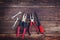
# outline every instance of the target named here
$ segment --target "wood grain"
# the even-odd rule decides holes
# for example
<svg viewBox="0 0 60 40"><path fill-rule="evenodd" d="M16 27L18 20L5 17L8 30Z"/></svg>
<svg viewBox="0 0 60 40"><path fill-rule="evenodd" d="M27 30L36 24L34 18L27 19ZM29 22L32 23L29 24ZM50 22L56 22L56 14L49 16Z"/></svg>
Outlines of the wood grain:
<svg viewBox="0 0 60 40"><path fill-rule="evenodd" d="M45 30L45 38L40 38L42 34L39 34L40 35L36 34L36 30L35 30L35 27L30 28L30 31L32 33L32 36L30 36L30 40L60 40L60 5L59 5L60 1L59 0L0 0L0 38L1 40L7 39L7 40L12 39L12 40L17 40L18 39L18 40L20 39L20 37L19 38L16 38L16 34L15 33L16 33L16 30L14 29L14 30L11 28L13 24L16 19L11 19L11 17L20 11L24 12L24 13L29 13L29 14L33 12L36 11L36 13L38 14L38 18L39 18L40 22L44 29ZM25 36L25 39L28 40L27 36L28 37L27 32ZM18 16L19 18L21 18L21 16ZM39 1L39 2L38 1ZM38 2L38 3L37 2ZM17 26L17 25L16 25Z"/></svg>

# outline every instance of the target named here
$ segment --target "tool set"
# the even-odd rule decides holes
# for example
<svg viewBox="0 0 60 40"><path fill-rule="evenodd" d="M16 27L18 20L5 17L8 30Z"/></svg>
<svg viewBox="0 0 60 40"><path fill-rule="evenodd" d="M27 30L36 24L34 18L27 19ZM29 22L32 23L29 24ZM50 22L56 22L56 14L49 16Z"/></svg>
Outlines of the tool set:
<svg viewBox="0 0 60 40"><path fill-rule="evenodd" d="M14 28L18 21L19 23L16 29L17 29L16 33L16 37L20 37L19 36L21 29L21 27L23 27L22 38L23 40L26 32L28 32L29 35L31 35L30 31L29 33L29 28L32 27L33 24L36 29L36 32L39 33L39 32L43 34L44 32L44 30L41 24L40 25L40 20L39 20L36 12L28 14L26 13L20 12L18 13L12 17L12 19L16 18L16 20L13 26L11 27ZM21 19L19 21L18 15L20 15L23 14ZM29 19L28 21L26 20Z"/></svg>

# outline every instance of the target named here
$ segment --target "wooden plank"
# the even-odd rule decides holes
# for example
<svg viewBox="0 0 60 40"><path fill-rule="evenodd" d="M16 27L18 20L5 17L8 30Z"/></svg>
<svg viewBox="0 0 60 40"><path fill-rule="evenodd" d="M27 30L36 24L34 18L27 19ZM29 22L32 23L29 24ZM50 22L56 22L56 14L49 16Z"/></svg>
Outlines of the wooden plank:
<svg viewBox="0 0 60 40"><path fill-rule="evenodd" d="M11 29L12 26L15 20L12 20L11 17L12 16L19 12L20 11L27 13L35 12L34 11L35 9L38 15L40 21L41 19L41 23L44 28L45 32L45 33L49 33L53 34L54 33L58 33L59 35L60 31L59 32L60 28L60 20L59 22L60 18L60 14L58 13L60 13L59 8L60 10L60 6L55 6L57 5L54 0L54 3L52 0L48 2L46 1L46 3L35 3L37 4L33 3L25 2L21 2L20 4L18 3L17 3L13 2L15 3L11 2L10 3L6 0L8 2L6 3L0 3L0 11L1 9L0 14L0 33L11 33L15 33L15 29L14 31L12 30ZM33 32L35 32L35 30L30 30ZM35 29L34 26L33 29ZM45 2L44 0L43 1ZM9 6L9 4L10 4L10 5ZM17 6L17 4L18 4L18 5ZM12 32L10 32L10 31L11 31Z"/></svg>
<svg viewBox="0 0 60 40"><path fill-rule="evenodd" d="M37 6L43 6L44 7L47 6L47 7L55 7L56 4L56 2L20 2L18 1L18 2L16 1L15 2L4 2L4 3L0 3L0 7L25 7L25 6L34 6L34 7L37 5ZM35 6L34 6L35 5Z"/></svg>
<svg viewBox="0 0 60 40"><path fill-rule="evenodd" d="M49 33L53 34L54 33L58 33L59 35L60 31L59 32L60 28L60 27L44 27L43 25L43 27L45 31L45 33ZM15 33L12 31L15 31L15 29L10 28L13 26L3 26L1 27L0 28L0 33ZM30 30L30 32L36 32L35 27L31 27ZM11 32L10 32L10 31L11 31Z"/></svg>
<svg viewBox="0 0 60 40"><path fill-rule="evenodd" d="M0 34L0 37L7 37L5 36L9 37L16 38L16 34ZM60 35L60 34L45 34L45 37L59 37ZM38 37L43 35L44 36L43 34L31 34L30 38L31 36L32 38ZM30 35L25 34L26 37ZM20 35L21 35L21 34L20 33ZM12 35L13 35L13 36L12 37ZM35 36L36 37L34 37L34 36Z"/></svg>
<svg viewBox="0 0 60 40"><path fill-rule="evenodd" d="M45 27L50 27L48 26L55 27L56 27L56 22L58 21L40 21L41 24ZM12 26L14 23L14 21L1 21L0 24L2 26ZM60 21L59 20L59 22L60 22Z"/></svg>
<svg viewBox="0 0 60 40"><path fill-rule="evenodd" d="M56 0L2 0L4 1L0 0L0 2L38 2L49 3L53 3L51 2L55 3L53 2L59 2L59 0L58 1Z"/></svg>
<svg viewBox="0 0 60 40"><path fill-rule="evenodd" d="M19 12L20 11L27 13L35 12L33 11L36 9L37 15L38 13L39 21L41 19L42 20L58 20L57 15L57 10L56 12L57 7L55 8L56 7L52 8L54 7L50 8L42 8L44 7L40 8L22 8L15 7L17 8L13 7L14 8L10 7L1 7L0 11L1 9L0 13L1 11L0 17L1 15L0 19L3 20L3 19L6 20L11 20L11 16L12 16ZM4 12L3 13L3 11L4 11ZM42 18L43 18L44 19L42 19Z"/></svg>

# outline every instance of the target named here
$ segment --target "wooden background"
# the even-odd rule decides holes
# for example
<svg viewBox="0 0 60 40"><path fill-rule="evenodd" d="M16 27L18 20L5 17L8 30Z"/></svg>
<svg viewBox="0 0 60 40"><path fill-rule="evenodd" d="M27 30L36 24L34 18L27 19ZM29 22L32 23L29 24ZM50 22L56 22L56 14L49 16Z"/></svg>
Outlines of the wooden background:
<svg viewBox="0 0 60 40"><path fill-rule="evenodd" d="M60 7L59 3L60 5L60 0L0 0L0 34L15 34L15 30L12 30L11 28L15 20L16 19L12 20L14 19L11 19L11 17L20 11L27 13L35 12L34 11L35 9L37 13L40 21L41 21L41 25L42 25L45 31L46 36L47 37L43 39L46 40L60 40ZM32 30L30 31L34 33L35 31L34 32L35 29L33 28L35 27L31 28ZM55 35L56 35L56 36L55 37ZM50 38L50 36L51 36L51 37ZM35 39L34 38L34 40L35 40Z"/></svg>

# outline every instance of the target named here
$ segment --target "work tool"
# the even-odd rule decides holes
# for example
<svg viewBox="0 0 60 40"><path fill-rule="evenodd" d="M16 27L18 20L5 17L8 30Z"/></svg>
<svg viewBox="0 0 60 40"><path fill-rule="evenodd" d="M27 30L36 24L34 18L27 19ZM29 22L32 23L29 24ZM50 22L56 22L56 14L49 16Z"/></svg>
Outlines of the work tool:
<svg viewBox="0 0 60 40"><path fill-rule="evenodd" d="M30 26L34 25L35 29L36 27L36 32L38 32L38 27L37 29L36 22L34 16L34 14L32 12L30 15Z"/></svg>
<svg viewBox="0 0 60 40"><path fill-rule="evenodd" d="M22 38L23 40L28 27L27 24L26 19L27 21L27 14L24 13L22 17L22 20L20 20L19 25L17 28L17 32L16 37L19 37L19 34L20 32L22 26L23 28Z"/></svg>
<svg viewBox="0 0 60 40"><path fill-rule="evenodd" d="M34 14L36 18L37 23L36 23L38 28L40 32L40 33L44 33L44 30L42 25L41 25L36 12L34 12Z"/></svg>

